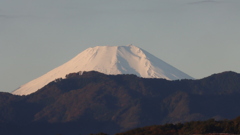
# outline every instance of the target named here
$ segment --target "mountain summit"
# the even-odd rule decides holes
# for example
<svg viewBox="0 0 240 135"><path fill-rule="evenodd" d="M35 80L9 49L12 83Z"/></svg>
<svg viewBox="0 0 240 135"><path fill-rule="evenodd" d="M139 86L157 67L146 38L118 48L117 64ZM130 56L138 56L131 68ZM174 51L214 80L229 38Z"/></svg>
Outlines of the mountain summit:
<svg viewBox="0 0 240 135"><path fill-rule="evenodd" d="M98 46L91 48L89 48L82 52L72 59L64 64L54 69L40 77L22 86L18 89L13 92L13 94L20 95L27 95L32 93L36 91L46 85L50 82L58 78L64 78L67 74L75 72L92 71L92 70L100 72L107 74L114 74L112 75L121 74L134 74L141 77L146 78L163 78L168 80L185 79L193 79L193 78L170 65L142 49L132 45L126 46Z"/></svg>

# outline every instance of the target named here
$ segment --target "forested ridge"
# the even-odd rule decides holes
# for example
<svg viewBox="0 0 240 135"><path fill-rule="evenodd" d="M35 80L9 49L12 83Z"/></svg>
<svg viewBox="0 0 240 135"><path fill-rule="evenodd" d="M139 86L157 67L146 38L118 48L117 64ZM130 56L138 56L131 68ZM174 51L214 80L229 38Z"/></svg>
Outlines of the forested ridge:
<svg viewBox="0 0 240 135"><path fill-rule="evenodd" d="M157 125L169 123L182 123L192 121L201 121L213 118L216 120L229 119L233 119L240 115L240 109L239 105L240 99L240 74L232 72L226 72L215 74L205 78L197 80L180 80L170 81L163 79L153 79L141 78L134 75L107 75L95 71L80 73L72 73L67 75L65 79L60 78L55 80L36 92L26 96L19 96L8 93L0 93L0 133L8 135L33 135L51 135L59 133L67 135L84 134L104 132L111 134L119 133L130 129L152 125Z"/></svg>
<svg viewBox="0 0 240 135"><path fill-rule="evenodd" d="M221 135L225 135L236 134L240 134L240 117L238 117L232 120L227 120L217 121L213 119L211 119L204 121L193 121L184 123L170 124L158 125L150 126L139 128L134 129L123 133L118 133L115 135L198 135L202 134L215 135L220 135L219 133L221 133Z"/></svg>
<svg viewBox="0 0 240 135"><path fill-rule="evenodd" d="M240 116L232 120L225 120L217 121L213 119L211 119L204 121L193 121L189 122L172 124L170 123L162 125L155 125L138 128L134 129L121 133L117 133L114 135L239 135L240 133ZM90 133L89 135L108 135L110 134L100 132L95 134Z"/></svg>

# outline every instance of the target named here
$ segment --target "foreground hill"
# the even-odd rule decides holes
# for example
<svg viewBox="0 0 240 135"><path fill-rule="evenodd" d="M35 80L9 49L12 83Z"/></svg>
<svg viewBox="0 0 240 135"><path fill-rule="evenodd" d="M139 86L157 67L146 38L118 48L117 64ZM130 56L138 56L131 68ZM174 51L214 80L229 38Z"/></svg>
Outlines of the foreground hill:
<svg viewBox="0 0 240 135"><path fill-rule="evenodd" d="M123 133L119 133L115 135L239 135L240 133L240 117L238 117L232 120L228 120L216 121L214 119L210 119L205 121L193 121L184 123L172 124L158 125L150 126L139 128L134 129Z"/></svg>
<svg viewBox="0 0 240 135"><path fill-rule="evenodd" d="M27 96L18 96L7 93L0 93L0 130L2 134L13 135L19 134L30 135L51 135L59 133L70 135L104 132L112 134L128 130L129 129L157 124L185 122L195 120L205 120L210 118L221 119L226 118L231 119L240 115L240 108L238 103L240 102L240 75L233 72L226 72L214 75L198 80L182 80L170 81L163 79L152 79L140 78L134 75L107 75L97 72L84 72L83 74L73 73L67 75L65 79L57 79L36 92Z"/></svg>

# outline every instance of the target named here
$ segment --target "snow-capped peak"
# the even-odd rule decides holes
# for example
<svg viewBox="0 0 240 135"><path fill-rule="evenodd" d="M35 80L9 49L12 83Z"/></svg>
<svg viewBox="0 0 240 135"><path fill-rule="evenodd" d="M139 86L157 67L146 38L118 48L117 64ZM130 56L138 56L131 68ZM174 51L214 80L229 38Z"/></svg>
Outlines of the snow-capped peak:
<svg viewBox="0 0 240 135"><path fill-rule="evenodd" d="M82 52L72 59L64 64L56 68L36 79L29 82L13 92L13 94L20 95L27 95L32 93L36 91L46 85L50 82L58 78L65 78L66 75L70 73L82 71L92 71L92 70L101 72L107 74L134 74L140 77L147 78L163 78L168 80L185 79L193 79L193 78L170 65L142 49L132 45L125 46L98 46L91 48L89 48Z"/></svg>

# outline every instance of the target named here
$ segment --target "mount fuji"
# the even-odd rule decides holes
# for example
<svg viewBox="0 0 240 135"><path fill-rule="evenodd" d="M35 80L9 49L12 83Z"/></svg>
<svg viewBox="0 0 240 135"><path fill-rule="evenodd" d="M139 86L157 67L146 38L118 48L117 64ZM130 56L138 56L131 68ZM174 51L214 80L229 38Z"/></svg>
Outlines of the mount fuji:
<svg viewBox="0 0 240 135"><path fill-rule="evenodd" d="M98 46L91 48L89 48L82 52L72 59L64 64L52 70L38 78L35 79L23 85L18 89L12 92L12 94L19 95L28 95L35 92L46 85L50 82L58 78L64 78L67 74L75 72L92 71L97 71L102 73L115 75L118 74L134 74L140 77L147 78L161 78L169 80L186 79L193 79L192 77L186 74L151 54L146 51L142 49L132 45L126 46Z"/></svg>

